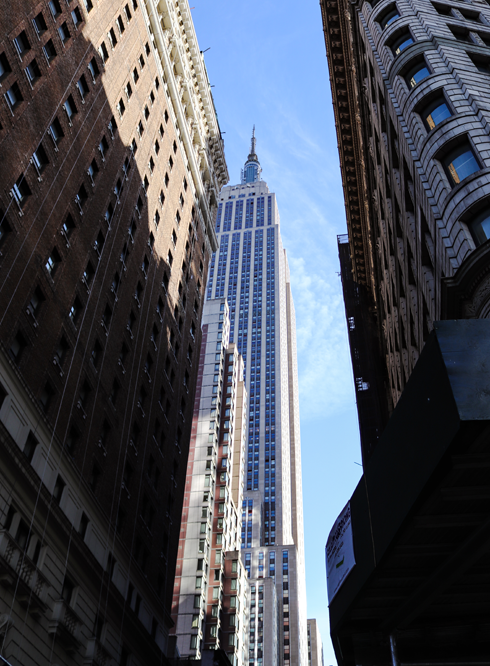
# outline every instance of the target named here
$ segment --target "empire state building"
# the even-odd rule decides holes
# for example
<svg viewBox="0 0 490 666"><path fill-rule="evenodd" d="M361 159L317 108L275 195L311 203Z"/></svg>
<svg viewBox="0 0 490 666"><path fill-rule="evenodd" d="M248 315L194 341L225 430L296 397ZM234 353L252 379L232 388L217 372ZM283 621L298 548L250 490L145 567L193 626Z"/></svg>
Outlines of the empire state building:
<svg viewBox="0 0 490 666"><path fill-rule="evenodd" d="M261 178L261 168L256 152L256 138L253 132L250 153L244 166L240 183L222 188L215 225L220 249L212 256L206 300L226 298L229 306L230 342L235 342L244 359L245 381L249 397L246 459L242 505L241 554L251 585L250 607L249 666L305 666L307 662L307 645L300 437L295 317L287 258L281 240L279 214L275 195Z"/></svg>

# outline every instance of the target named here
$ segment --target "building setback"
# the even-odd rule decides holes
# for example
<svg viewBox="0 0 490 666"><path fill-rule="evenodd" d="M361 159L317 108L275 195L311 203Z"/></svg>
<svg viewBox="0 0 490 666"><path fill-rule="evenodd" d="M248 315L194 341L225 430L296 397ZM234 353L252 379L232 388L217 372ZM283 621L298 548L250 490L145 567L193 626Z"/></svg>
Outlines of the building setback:
<svg viewBox="0 0 490 666"><path fill-rule="evenodd" d="M120 664L161 664L168 652L171 606L200 345L202 304L210 253L216 249L214 222L218 192L228 178L221 139L205 69L186 0L146 4L137 0L32 1L3 3L0 8L0 155L0 342L0 654L12 664L101 664L111 659Z"/></svg>
<svg viewBox="0 0 490 666"><path fill-rule="evenodd" d="M233 666L247 664L248 618L248 583L245 569L240 559L241 511L246 440L245 424L247 400L243 374L243 361L235 345L229 343L229 309L225 299L206 301L203 311L202 337L192 431L186 481L172 613L178 652L182 658L200 659L204 650L223 648Z"/></svg>
<svg viewBox="0 0 490 666"><path fill-rule="evenodd" d="M230 342L235 343L244 360L245 380L249 397L246 430L246 458L241 528L241 554L250 582L250 623L248 664L252 666L306 666L307 659L301 464L295 324L287 260L280 236L279 217L275 196L260 178L261 169L255 150L256 139L253 135L250 155L244 167L241 184L222 188L216 221L219 250L212 257L206 292L206 300L226 298L230 312Z"/></svg>
<svg viewBox="0 0 490 666"><path fill-rule="evenodd" d="M331 635L339 664L483 663L490 652L489 633L482 620L490 615L488 596L480 594L488 585L488 479L481 465L489 456L488 433L490 413L488 373L482 360L488 357L489 321L490 153L488 87L489 76L490 10L487 2L363 1L322 0L321 4L346 207L348 237L339 237L339 254L357 396L364 474L328 540L329 604Z"/></svg>

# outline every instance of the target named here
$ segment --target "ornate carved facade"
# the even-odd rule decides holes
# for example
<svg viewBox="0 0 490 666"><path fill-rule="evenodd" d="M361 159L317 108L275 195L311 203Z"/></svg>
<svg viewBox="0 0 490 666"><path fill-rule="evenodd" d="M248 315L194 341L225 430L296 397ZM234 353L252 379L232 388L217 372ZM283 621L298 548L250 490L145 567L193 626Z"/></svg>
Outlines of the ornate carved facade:
<svg viewBox="0 0 490 666"><path fill-rule="evenodd" d="M471 286L486 264L485 251L478 250L478 259L467 259L490 235L490 155L488 90L490 49L490 9L486 1L433 3L422 0L372 1L322 0L321 4L340 157L354 281L367 287L378 332L393 407L397 402L435 321L451 316L486 317L489 309L484 303L485 286ZM464 305L453 302L456 297L465 299Z"/></svg>

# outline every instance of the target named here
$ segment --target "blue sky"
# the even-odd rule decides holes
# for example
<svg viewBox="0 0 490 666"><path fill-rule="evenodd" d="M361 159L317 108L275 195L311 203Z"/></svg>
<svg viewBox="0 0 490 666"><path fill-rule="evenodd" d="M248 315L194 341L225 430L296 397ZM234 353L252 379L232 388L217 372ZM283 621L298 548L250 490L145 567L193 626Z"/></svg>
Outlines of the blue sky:
<svg viewBox="0 0 490 666"><path fill-rule="evenodd" d="M248 154L252 127L256 125L257 153L263 169L262 176L277 196L283 241L288 253L297 324L302 450L306 566L308 617L317 617L323 640L326 666L336 664L329 636L324 549L330 527L351 495L361 475L358 426L338 263L337 235L346 233L345 213L320 9L317 0L300 3L289 0L246 3L235 0L189 0L201 50L208 49L205 58L223 136L231 184L239 182L240 170Z"/></svg>

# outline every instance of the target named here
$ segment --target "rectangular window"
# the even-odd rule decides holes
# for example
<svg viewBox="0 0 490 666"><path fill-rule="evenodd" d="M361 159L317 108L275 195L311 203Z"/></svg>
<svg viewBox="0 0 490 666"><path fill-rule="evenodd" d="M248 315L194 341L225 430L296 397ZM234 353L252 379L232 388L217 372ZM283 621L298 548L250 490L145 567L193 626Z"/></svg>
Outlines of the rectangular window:
<svg viewBox="0 0 490 666"><path fill-rule="evenodd" d="M33 86L41 77L41 72L37 63L36 59L33 59L26 67L25 71L30 84Z"/></svg>
<svg viewBox="0 0 490 666"><path fill-rule="evenodd" d="M70 35L68 27L66 22L65 22L60 26L58 28L58 34L63 45L64 47L70 37Z"/></svg>
<svg viewBox="0 0 490 666"><path fill-rule="evenodd" d="M43 46L43 51L48 65L53 61L57 54L56 50L53 43L51 39Z"/></svg>
<svg viewBox="0 0 490 666"><path fill-rule="evenodd" d="M12 86L8 89L4 96L11 111L13 114L14 110L20 105L20 103L24 100L17 82L14 82Z"/></svg>

